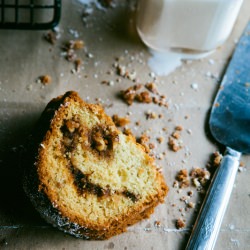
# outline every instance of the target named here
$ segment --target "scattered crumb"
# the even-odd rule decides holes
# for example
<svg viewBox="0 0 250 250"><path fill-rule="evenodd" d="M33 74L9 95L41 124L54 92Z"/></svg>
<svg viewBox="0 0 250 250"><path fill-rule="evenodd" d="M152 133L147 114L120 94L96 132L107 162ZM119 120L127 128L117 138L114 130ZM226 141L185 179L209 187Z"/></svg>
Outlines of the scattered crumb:
<svg viewBox="0 0 250 250"><path fill-rule="evenodd" d="M213 166L218 167L220 164L223 157L222 154L221 154L217 151L214 153Z"/></svg>
<svg viewBox="0 0 250 250"><path fill-rule="evenodd" d="M68 44L68 48L76 50L82 49L84 47L84 43L83 40L70 40Z"/></svg>
<svg viewBox="0 0 250 250"><path fill-rule="evenodd" d="M200 186L204 187L206 185L210 178L210 172L208 170L200 168L195 168L191 171L190 175L192 179L192 181L195 186L196 187L200 187Z"/></svg>
<svg viewBox="0 0 250 250"><path fill-rule="evenodd" d="M176 179L179 183L180 188L184 188L189 187L190 183L188 176L188 172L187 169L183 169L179 171L176 177Z"/></svg>
<svg viewBox="0 0 250 250"><path fill-rule="evenodd" d="M170 136L169 139L168 144L171 150L175 152L180 151L178 150L182 149L183 145L182 147L182 142L177 140L178 139L173 138L175 137Z"/></svg>
<svg viewBox="0 0 250 250"><path fill-rule="evenodd" d="M188 208L195 208L195 203L191 202L188 202L187 205Z"/></svg>
<svg viewBox="0 0 250 250"><path fill-rule="evenodd" d="M152 101L152 97L151 97L149 92L148 91L144 91L142 92L141 92L135 96L136 100L141 103L151 103Z"/></svg>
<svg viewBox="0 0 250 250"><path fill-rule="evenodd" d="M183 129L184 128L180 125L177 125L175 128L176 131L182 131Z"/></svg>
<svg viewBox="0 0 250 250"><path fill-rule="evenodd" d="M158 228L161 226L161 222L157 220L157 221L154 222L154 226Z"/></svg>
<svg viewBox="0 0 250 250"><path fill-rule="evenodd" d="M176 227L177 229L181 229L185 227L186 226L184 220L181 218L180 218L176 220Z"/></svg>
<svg viewBox="0 0 250 250"><path fill-rule="evenodd" d="M44 85L49 85L52 81L52 79L50 75L42 75L44 76L40 76L38 80L40 81L38 82L40 82Z"/></svg>
<svg viewBox="0 0 250 250"><path fill-rule="evenodd" d="M137 84L135 85L130 87L125 90L122 90L121 92L121 96L124 101L129 105L133 105L131 104L136 100L137 102L144 103L153 103L159 105L159 106L168 107L168 102L167 104L165 95L161 95L156 97L154 92L156 91L154 85L150 87L151 91L143 90L142 92L138 93L138 90L142 88L144 86L141 84ZM128 73L124 72L125 69L123 67L119 66L117 66L117 70L119 75L123 75L124 74L127 76ZM148 89L149 87L147 84L144 87ZM158 91L157 94L158 96Z"/></svg>
<svg viewBox="0 0 250 250"><path fill-rule="evenodd" d="M157 146L153 143L149 143L149 145L148 145L150 149L155 149L156 147Z"/></svg>
<svg viewBox="0 0 250 250"><path fill-rule="evenodd" d="M181 137L180 133L176 131L172 133L172 137L176 139L180 139Z"/></svg>
<svg viewBox="0 0 250 250"><path fill-rule="evenodd" d="M175 130L171 135L170 137L169 135L168 142L169 147L172 151L176 152L183 148L183 141L181 139L181 132L183 129L183 127L179 125L175 127Z"/></svg>
<svg viewBox="0 0 250 250"><path fill-rule="evenodd" d="M146 83L145 86L149 91L155 94L159 93L158 92L156 85L154 82L148 82L150 83Z"/></svg>
<svg viewBox="0 0 250 250"><path fill-rule="evenodd" d="M136 91L140 89L143 86L139 84L132 86L128 88L125 90L121 91L121 96L124 101L129 105L132 105L135 99L136 95Z"/></svg>
<svg viewBox="0 0 250 250"><path fill-rule="evenodd" d="M56 33L53 31L51 30L45 34L44 35L44 39L48 42L53 45L56 43L57 39Z"/></svg>
<svg viewBox="0 0 250 250"><path fill-rule="evenodd" d="M149 111L146 112L146 117L147 121L149 119L156 119L158 117L156 113L149 110Z"/></svg>
<svg viewBox="0 0 250 250"><path fill-rule="evenodd" d="M161 144L164 142L164 137L160 136L162 137L158 137L157 140L157 142Z"/></svg>

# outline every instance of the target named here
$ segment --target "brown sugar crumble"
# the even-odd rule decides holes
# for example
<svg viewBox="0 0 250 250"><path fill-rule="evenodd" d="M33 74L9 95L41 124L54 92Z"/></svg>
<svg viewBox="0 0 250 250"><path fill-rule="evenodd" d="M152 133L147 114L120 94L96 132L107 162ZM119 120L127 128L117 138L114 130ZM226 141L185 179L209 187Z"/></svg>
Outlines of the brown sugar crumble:
<svg viewBox="0 0 250 250"><path fill-rule="evenodd" d="M155 94L158 94L158 92L156 84L153 82L149 82L151 83L146 83L145 86L149 91Z"/></svg>
<svg viewBox="0 0 250 250"><path fill-rule="evenodd" d="M177 140L173 137L170 136L169 139L168 144L171 150L175 152L179 151L183 147L181 142Z"/></svg>
<svg viewBox="0 0 250 250"><path fill-rule="evenodd" d="M175 130L171 135L170 137L169 135L168 143L169 147L172 151L176 152L183 148L183 143L181 139L181 132L183 129L183 127L181 126L177 126L176 125Z"/></svg>
<svg viewBox="0 0 250 250"><path fill-rule="evenodd" d="M166 97L163 95L162 95L158 97L154 96L156 92L156 88L154 84L146 85L148 84L144 85L144 87L148 90L144 90L139 93L138 94L138 90L142 88L143 86L142 84L137 84L135 85L130 87L125 90L122 90L121 92L121 96L124 101L129 105L132 105L134 101L136 101L140 103L148 103L146 104L153 103L159 105L159 106L168 107L168 103L166 101ZM123 72L122 68L118 67L118 74L120 75L127 74ZM157 94L158 96L158 91Z"/></svg>
<svg viewBox="0 0 250 250"><path fill-rule="evenodd" d="M180 218L176 220L176 227L177 229L181 229L185 227L186 225L183 219Z"/></svg>
<svg viewBox="0 0 250 250"><path fill-rule="evenodd" d="M188 176L188 172L187 169L181 169L178 173L176 177L176 179L179 183L179 187L182 188L184 188L189 187L190 183Z"/></svg>
<svg viewBox="0 0 250 250"><path fill-rule="evenodd" d="M136 95L136 91L141 88L141 85L136 85L132 86L128 88L125 90L121 91L121 96L124 101L129 105L132 105L135 99Z"/></svg>
<svg viewBox="0 0 250 250"><path fill-rule="evenodd" d="M39 81L44 85L49 85L52 81L52 79L50 75L44 75L39 77Z"/></svg>
<svg viewBox="0 0 250 250"><path fill-rule="evenodd" d="M206 186L206 185L210 178L210 172L205 169L199 168L195 168L191 171L190 175L192 179L192 181L196 188L197 187L202 187Z"/></svg>
<svg viewBox="0 0 250 250"><path fill-rule="evenodd" d="M148 91L144 91L140 93L135 95L136 100L141 103L151 103L152 101L152 97L151 97L149 92Z"/></svg>

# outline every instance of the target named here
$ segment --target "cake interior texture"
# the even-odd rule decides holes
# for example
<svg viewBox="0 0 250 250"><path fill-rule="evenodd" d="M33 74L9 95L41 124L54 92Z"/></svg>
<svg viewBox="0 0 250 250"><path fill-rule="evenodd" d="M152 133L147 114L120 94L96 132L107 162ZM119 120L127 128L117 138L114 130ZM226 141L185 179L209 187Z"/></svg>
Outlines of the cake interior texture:
<svg viewBox="0 0 250 250"><path fill-rule="evenodd" d="M48 128L42 140L40 141L36 161L34 165L38 178L37 192L42 194L51 205L56 214L43 212L44 206L40 204L38 195L31 194L33 202L45 219L61 229L76 236L86 238L106 238L125 231L126 227L150 215L156 205L163 202L168 189L161 174L157 170L153 159L145 153L142 146L138 144L132 136L125 135L118 130L110 117L106 115L100 106L83 102L76 92L68 92L50 102L44 112L53 113L49 122ZM30 188L26 188L28 193L32 192Z"/></svg>

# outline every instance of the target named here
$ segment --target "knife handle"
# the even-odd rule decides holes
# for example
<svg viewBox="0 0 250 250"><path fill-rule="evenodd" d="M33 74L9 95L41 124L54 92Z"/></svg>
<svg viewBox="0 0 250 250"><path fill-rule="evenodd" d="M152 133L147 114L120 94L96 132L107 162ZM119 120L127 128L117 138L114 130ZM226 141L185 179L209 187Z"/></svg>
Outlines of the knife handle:
<svg viewBox="0 0 250 250"><path fill-rule="evenodd" d="M239 164L239 160L242 154L238 152L228 147L227 146L226 151L221 163L216 172L213 178L208 191L195 224L194 225L190 238L187 245L186 250L213 250L220 228L225 211L228 204L229 200L233 187Z"/></svg>

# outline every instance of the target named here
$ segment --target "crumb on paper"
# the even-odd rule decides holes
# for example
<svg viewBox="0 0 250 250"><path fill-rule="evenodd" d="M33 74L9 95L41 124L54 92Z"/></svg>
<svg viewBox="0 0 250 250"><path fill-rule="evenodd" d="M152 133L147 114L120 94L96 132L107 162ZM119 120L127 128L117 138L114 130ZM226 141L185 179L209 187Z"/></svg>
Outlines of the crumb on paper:
<svg viewBox="0 0 250 250"><path fill-rule="evenodd" d="M183 219L181 218L180 218L176 220L176 228L179 229L183 229L186 225Z"/></svg>
<svg viewBox="0 0 250 250"><path fill-rule="evenodd" d="M177 125L171 135L169 136L168 141L169 148L173 151L176 152L183 148L183 142L181 138L181 132L183 129L184 128L180 125Z"/></svg>
<svg viewBox="0 0 250 250"><path fill-rule="evenodd" d="M132 81L136 81L136 78L137 74L135 70L128 71L126 67L126 66L119 64L115 64L116 71L118 75L128 79Z"/></svg>
<svg viewBox="0 0 250 250"><path fill-rule="evenodd" d="M141 92L137 94L136 95L135 97L138 102L143 103L151 103L152 101L152 97L151 97L149 92L148 91L144 91L142 92Z"/></svg>
<svg viewBox="0 0 250 250"><path fill-rule="evenodd" d="M157 137L157 141L160 145L161 144L164 142L164 137L160 136L161 137Z"/></svg>
<svg viewBox="0 0 250 250"><path fill-rule="evenodd" d="M80 72L81 67L82 63L82 60L78 58L77 58L74 63L75 63L75 68L76 72Z"/></svg>
<svg viewBox="0 0 250 250"><path fill-rule="evenodd" d="M50 75L43 75L39 77L38 81L44 85L49 85L52 81L52 79Z"/></svg>
<svg viewBox="0 0 250 250"><path fill-rule="evenodd" d="M56 43L57 39L56 33L53 31L52 30L48 31L45 35L44 33L44 39L48 42L53 45Z"/></svg>
<svg viewBox="0 0 250 250"><path fill-rule="evenodd" d="M156 119L158 117L156 113L152 111L148 110L145 114L146 114L146 118L147 120L150 119Z"/></svg>
<svg viewBox="0 0 250 250"><path fill-rule="evenodd" d="M158 92L156 84L153 82L148 82L150 83L146 83L145 86L149 91L155 94L159 93Z"/></svg>
<svg viewBox="0 0 250 250"><path fill-rule="evenodd" d="M168 144L171 150L175 152L176 152L183 148L182 141L178 140L175 138L171 136L170 135L168 142Z"/></svg>
<svg viewBox="0 0 250 250"><path fill-rule="evenodd" d="M182 169L177 173L176 180L177 181L179 182L179 187L181 188L185 188L190 186L190 182L188 177L188 173L187 169Z"/></svg>
<svg viewBox="0 0 250 250"><path fill-rule="evenodd" d="M155 220L157 221L154 221L154 226L158 228L161 226L161 222L159 220Z"/></svg>
<svg viewBox="0 0 250 250"><path fill-rule="evenodd" d="M136 91L138 91L142 86L141 84L137 84L135 85L134 85L126 89L127 90L122 90L121 92L121 96L124 101L129 105L132 105L135 99L137 94L136 95Z"/></svg>
<svg viewBox="0 0 250 250"><path fill-rule="evenodd" d="M190 202L187 203L187 207L190 208L195 208L195 203L190 201Z"/></svg>
<svg viewBox="0 0 250 250"><path fill-rule="evenodd" d="M214 159L213 160L213 166L218 167L219 166L221 162L223 157L222 154L220 154L217 150L213 155Z"/></svg>
<svg viewBox="0 0 250 250"><path fill-rule="evenodd" d="M166 96L164 95L159 95L158 90L157 92L156 87L154 83L149 83L145 85L141 84L137 84L126 89L121 91L121 96L124 101L129 105L132 105L134 101L136 101L140 103L148 103L146 104L153 103L159 105L157 106L168 107L169 106L166 100ZM128 73L125 68L120 66L116 66L118 74L127 77ZM143 87L147 89L140 92L137 91ZM159 116L163 118L163 115Z"/></svg>
<svg viewBox="0 0 250 250"><path fill-rule="evenodd" d="M180 125L177 125L175 128L176 131L182 131L183 129L184 128Z"/></svg>
<svg viewBox="0 0 250 250"><path fill-rule="evenodd" d="M195 187L198 187L202 186L204 187L210 179L210 175L211 175L209 171L205 169L201 168L195 168L191 171L190 175L193 181L193 185L194 183Z"/></svg>

